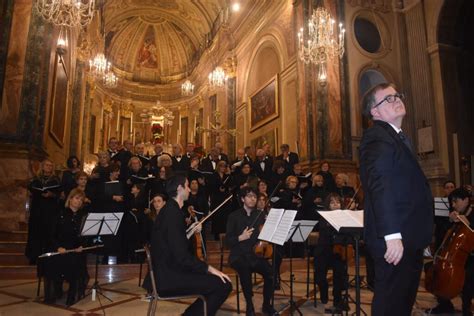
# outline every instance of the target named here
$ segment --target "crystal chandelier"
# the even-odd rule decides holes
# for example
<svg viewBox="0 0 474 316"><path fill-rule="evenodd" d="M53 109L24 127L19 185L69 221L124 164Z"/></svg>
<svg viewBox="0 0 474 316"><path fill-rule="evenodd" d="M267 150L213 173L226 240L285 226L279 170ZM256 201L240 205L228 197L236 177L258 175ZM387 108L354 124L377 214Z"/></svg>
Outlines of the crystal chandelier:
<svg viewBox="0 0 474 316"><path fill-rule="evenodd" d="M46 21L58 26L76 27L78 26L83 27L90 23L93 17L95 6L95 0L36 0L36 7L38 12Z"/></svg>
<svg viewBox="0 0 474 316"><path fill-rule="evenodd" d="M118 78L114 73L114 72L109 70L103 77L103 84L108 88L116 88L118 84Z"/></svg>
<svg viewBox="0 0 474 316"><path fill-rule="evenodd" d="M194 94L194 84L191 83L191 81L187 80L181 85L181 92L183 96L190 96Z"/></svg>
<svg viewBox="0 0 474 316"><path fill-rule="evenodd" d="M89 69L92 75L97 78L98 77L104 77L105 74L109 72L111 67L111 63L107 61L104 54L100 53L98 54L97 54L93 60L89 60Z"/></svg>
<svg viewBox="0 0 474 316"><path fill-rule="evenodd" d="M345 30L342 25L342 23L339 23L339 31L337 35L334 26L336 22L331 16L329 12L324 7L318 7L313 13L308 23L308 38L306 43L303 38L303 27L298 34L299 46L299 57L304 63L309 64L311 63L319 66L318 75L318 79L321 83L325 83L327 79L327 75L326 66L328 59L336 57L342 58L344 51L344 38Z"/></svg>
<svg viewBox="0 0 474 316"><path fill-rule="evenodd" d="M210 86L215 88L219 88L224 86L228 78L224 71L222 67L216 67L209 75L209 82Z"/></svg>

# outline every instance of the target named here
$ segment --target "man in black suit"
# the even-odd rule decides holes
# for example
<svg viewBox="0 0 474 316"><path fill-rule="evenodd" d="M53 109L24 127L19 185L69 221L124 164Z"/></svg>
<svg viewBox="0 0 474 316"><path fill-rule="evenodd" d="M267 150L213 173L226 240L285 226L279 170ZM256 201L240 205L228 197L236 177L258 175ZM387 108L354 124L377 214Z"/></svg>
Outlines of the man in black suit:
<svg viewBox="0 0 474 316"><path fill-rule="evenodd" d="M220 162L221 160L226 162L229 163L228 155L223 152L223 147L222 143L217 142L215 145L215 149L216 147L218 151L218 157Z"/></svg>
<svg viewBox="0 0 474 316"><path fill-rule="evenodd" d="M187 156L182 154L183 150L182 151L182 146L179 144L174 144L172 147L173 152L172 161L172 167L173 171L177 172L184 175L188 170L190 166L190 160Z"/></svg>
<svg viewBox="0 0 474 316"><path fill-rule="evenodd" d="M210 149L209 155L201 160L201 163L199 168L201 171L210 172L214 172L216 169L217 163L220 161L219 156L219 150L215 147L214 147Z"/></svg>
<svg viewBox="0 0 474 316"><path fill-rule="evenodd" d="M256 159L253 166L253 169L256 174L259 178L264 180L267 181L271 181L272 179L273 171L272 173L273 162L272 157L265 154L265 151L262 149L257 149L256 154Z"/></svg>
<svg viewBox="0 0 474 316"><path fill-rule="evenodd" d="M280 146L281 154L274 159L279 160L283 160L285 163L287 171L288 170L292 170L294 165L295 164L299 163L299 157L297 153L291 152L290 153L290 148L288 144L283 144Z"/></svg>
<svg viewBox="0 0 474 316"><path fill-rule="evenodd" d="M384 83L371 88L363 98L363 114L373 120L374 125L365 131L360 146L360 175L365 194L364 221L364 240L374 260L375 276L375 286L372 307L372 316L400 316L411 315L412 307L415 301L423 262L423 249L431 243L433 224L433 198L426 178L418 162L410 142L401 131L402 121L406 113L402 94L397 93L393 85Z"/></svg>
<svg viewBox="0 0 474 316"><path fill-rule="evenodd" d="M231 281L227 275L200 260L189 250L186 235L185 217L181 210L190 193L188 180L182 176L174 176L167 181L166 189L169 199L158 214L153 227L151 241L151 253L158 293L164 296L186 295L193 294L203 294L206 298L208 315L214 315L227 298L232 289ZM198 299L188 307L183 315L202 315L202 301Z"/></svg>

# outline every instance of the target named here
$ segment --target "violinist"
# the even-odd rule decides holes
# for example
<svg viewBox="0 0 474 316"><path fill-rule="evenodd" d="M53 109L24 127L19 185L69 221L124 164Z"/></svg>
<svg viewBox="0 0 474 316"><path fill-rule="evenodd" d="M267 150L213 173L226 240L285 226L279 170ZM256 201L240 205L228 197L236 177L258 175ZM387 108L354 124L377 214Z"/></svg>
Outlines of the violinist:
<svg viewBox="0 0 474 316"><path fill-rule="evenodd" d="M166 192L169 198L165 205L158 214L153 227L151 243L151 254L158 293L164 296L172 296L192 294L202 294L206 297L208 315L214 315L227 298L232 289L231 281L227 275L198 259L187 248L186 228L183 214L181 210L184 202L189 197L189 183L185 177L178 175L169 179L166 185ZM198 299L187 308L183 315L202 315L202 301Z"/></svg>
<svg viewBox="0 0 474 316"><path fill-rule="evenodd" d="M327 271L331 266L333 270L333 299L334 309L339 312L348 310L347 302L342 301L342 292L347 285L348 279L346 264L341 255L334 252L335 237L335 231L328 222L322 219L319 225L319 237L318 242L315 248L314 259L316 282L319 288L321 301L324 305L328 303L328 290ZM336 193L330 193L325 200L325 209L329 211L341 209L342 205L342 198Z"/></svg>
<svg viewBox="0 0 474 316"><path fill-rule="evenodd" d="M262 309L263 313L273 316L276 312L271 304L271 299L273 292L273 277L272 268L270 264L266 259L258 257L254 252L254 247L258 241L259 228L264 222L264 215L255 209L257 201L257 193L253 188L244 187L240 195L243 206L241 209L236 210L229 215L227 224L226 243L230 249L229 262L232 268L238 273L246 302L246 316L255 315L255 311L252 298L253 294L252 285L252 273L255 272L261 274L264 280L263 299L263 304Z"/></svg>
<svg viewBox="0 0 474 316"><path fill-rule="evenodd" d="M184 214L187 227L196 221L203 219L202 218L207 214L209 210L209 206L206 197L205 192L200 188L199 183L197 179L190 180L190 193L188 199L184 203L182 210ZM205 253L205 231L203 226L203 230L199 233L199 243ZM193 250L196 251L198 241L195 240L190 240L193 246ZM194 239L197 237L196 235L190 238Z"/></svg>
<svg viewBox="0 0 474 316"><path fill-rule="evenodd" d="M460 221L459 217L464 216L469 223L471 228L474 228L474 213L472 205L470 205L470 200L471 194L463 188L458 188L451 192L448 198L451 206L452 206L452 210L449 215L450 221L456 223ZM464 285L462 291L462 316L471 316L473 315L471 310L472 300L474 296L474 253L471 253L466 262L465 267L465 272Z"/></svg>

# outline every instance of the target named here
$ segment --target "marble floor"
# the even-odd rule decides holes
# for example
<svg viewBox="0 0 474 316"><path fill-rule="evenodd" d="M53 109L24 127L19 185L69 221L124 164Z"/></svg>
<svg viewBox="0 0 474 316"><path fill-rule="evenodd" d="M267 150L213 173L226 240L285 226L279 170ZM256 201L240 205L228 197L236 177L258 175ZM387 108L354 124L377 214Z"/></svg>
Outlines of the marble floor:
<svg viewBox="0 0 474 316"><path fill-rule="evenodd" d="M64 298L53 305L42 304L42 289L40 296L36 298L37 281L33 279L9 280L0 280L0 316L15 315L33 315L37 316L66 315L72 316L85 315L91 316L100 315L118 316L125 315L146 315L148 303L145 298L145 291L138 286L138 277L127 277L115 279L111 277L99 279L104 295L111 299L110 301L102 297L93 301L90 295L69 308L65 306ZM309 287L309 299L307 295L306 269L299 269L295 271L294 294L294 300L303 315L332 315L327 309L331 307L331 301L325 306L318 302L317 307L314 306L314 295L312 283ZM285 271L282 275L282 290L275 292L275 309L282 310L281 315L287 315L291 314L287 306L290 296L289 279L290 273ZM156 315L180 315L188 305L190 301L159 301ZM415 308L412 315L425 315L423 310L435 304L435 299L420 286ZM237 315L237 298L234 285L234 290L217 315ZM361 292L361 309L370 316L370 304L373 293L364 287ZM254 288L255 293L254 304L258 312L260 312L262 287L262 280L257 278ZM240 303L241 313L245 314L244 298L240 294ZM459 311L461 303L459 297L453 301ZM355 289L351 287L349 293L351 298L355 298ZM351 302L349 315L355 311L355 305ZM235 282L235 277L231 277Z"/></svg>

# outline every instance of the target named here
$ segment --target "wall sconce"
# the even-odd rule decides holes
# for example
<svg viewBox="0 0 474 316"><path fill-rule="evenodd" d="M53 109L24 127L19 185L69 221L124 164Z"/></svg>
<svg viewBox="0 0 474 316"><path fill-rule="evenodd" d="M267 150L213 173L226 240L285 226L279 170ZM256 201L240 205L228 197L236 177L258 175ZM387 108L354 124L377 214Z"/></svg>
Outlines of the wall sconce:
<svg viewBox="0 0 474 316"><path fill-rule="evenodd" d="M61 27L59 33L57 41L56 52L61 56L65 55L67 53L68 41L67 35L67 31L65 28Z"/></svg>
<svg viewBox="0 0 474 316"><path fill-rule="evenodd" d="M318 71L318 81L320 86L322 87L326 86L327 82L327 71L326 66L323 62L322 64L319 64Z"/></svg>

